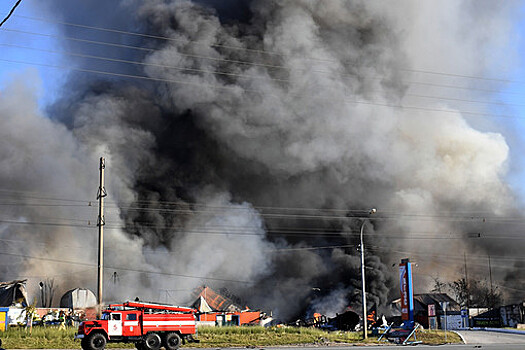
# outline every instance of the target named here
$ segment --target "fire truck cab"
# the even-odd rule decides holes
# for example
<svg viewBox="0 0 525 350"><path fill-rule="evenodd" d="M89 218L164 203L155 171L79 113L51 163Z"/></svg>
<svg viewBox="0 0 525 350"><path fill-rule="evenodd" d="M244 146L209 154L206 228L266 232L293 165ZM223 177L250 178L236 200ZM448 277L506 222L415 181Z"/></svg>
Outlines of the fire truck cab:
<svg viewBox="0 0 525 350"><path fill-rule="evenodd" d="M81 340L82 350L103 350L108 342L134 342L138 350L158 350L163 346L167 350L177 350L182 342L196 342L193 336L196 332L194 309L175 306L135 302L127 302L122 304L110 305L103 313L100 319L81 323L75 338Z"/></svg>

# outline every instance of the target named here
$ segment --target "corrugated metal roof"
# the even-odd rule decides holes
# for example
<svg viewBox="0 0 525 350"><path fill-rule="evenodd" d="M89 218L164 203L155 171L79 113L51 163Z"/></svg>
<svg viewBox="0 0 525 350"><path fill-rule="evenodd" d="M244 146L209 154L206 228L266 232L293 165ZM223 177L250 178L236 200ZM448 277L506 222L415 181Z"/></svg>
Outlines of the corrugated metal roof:
<svg viewBox="0 0 525 350"><path fill-rule="evenodd" d="M202 297L212 309L219 311L239 311L243 310L230 299L216 292L207 286L204 286L197 289L197 293L196 297L198 298Z"/></svg>

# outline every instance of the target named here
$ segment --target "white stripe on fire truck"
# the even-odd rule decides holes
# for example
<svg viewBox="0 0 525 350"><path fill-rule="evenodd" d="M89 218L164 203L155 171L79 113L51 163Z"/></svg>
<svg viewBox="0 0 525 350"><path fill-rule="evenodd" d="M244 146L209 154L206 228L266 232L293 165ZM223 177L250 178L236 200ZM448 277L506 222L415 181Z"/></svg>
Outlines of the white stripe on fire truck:
<svg viewBox="0 0 525 350"><path fill-rule="evenodd" d="M194 325L197 323L194 321L145 321L144 320L143 325L146 326L165 325Z"/></svg>

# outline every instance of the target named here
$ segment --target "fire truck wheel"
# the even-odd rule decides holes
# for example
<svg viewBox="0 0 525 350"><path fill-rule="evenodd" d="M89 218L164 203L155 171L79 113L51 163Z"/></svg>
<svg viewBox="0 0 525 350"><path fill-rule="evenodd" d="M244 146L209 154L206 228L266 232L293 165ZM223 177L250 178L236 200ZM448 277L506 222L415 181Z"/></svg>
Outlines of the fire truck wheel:
<svg viewBox="0 0 525 350"><path fill-rule="evenodd" d="M181 343L181 339L179 335L174 332L166 334L164 341L164 344L163 344L166 349L167 350L176 350L180 347Z"/></svg>
<svg viewBox="0 0 525 350"><path fill-rule="evenodd" d="M149 350L156 350L160 349L161 345L161 340L160 336L156 333L148 333L146 336L144 344L144 349Z"/></svg>
<svg viewBox="0 0 525 350"><path fill-rule="evenodd" d="M100 333L91 333L86 338L85 337L81 343L82 348L85 350L103 350L105 347L106 343L106 339L104 335Z"/></svg>

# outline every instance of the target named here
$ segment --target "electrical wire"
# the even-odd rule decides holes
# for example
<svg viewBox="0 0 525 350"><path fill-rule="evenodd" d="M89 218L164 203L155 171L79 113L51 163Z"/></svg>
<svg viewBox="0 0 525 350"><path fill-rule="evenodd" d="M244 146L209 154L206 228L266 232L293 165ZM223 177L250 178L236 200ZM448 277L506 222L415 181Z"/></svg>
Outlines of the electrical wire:
<svg viewBox="0 0 525 350"><path fill-rule="evenodd" d="M111 46L115 47L147 51L155 51L152 49L136 46L111 43L93 40L89 40L71 37L67 37L55 35L10 29L3 29L10 31L23 34L32 35L37 35L67 40L77 41L86 43ZM205 59L217 61L222 61L235 64L252 65L261 66L266 68L291 70L299 70L287 67L276 65L270 65L247 61L221 59L214 57L190 54L186 54L178 52L179 55L201 59ZM490 81L513 82L505 79L477 77L473 76L463 76L475 79L481 79ZM332 72L315 70L310 67L307 69L299 69L300 71L304 71L328 74L332 74ZM414 70L412 71L420 73L424 72L435 75L440 73L439 72L435 72L419 70ZM444 75L461 76L457 74L441 73ZM412 70L404 69L404 71L410 71ZM373 78L382 80L384 78ZM410 83L409 81L404 83ZM469 87L468 89L473 89Z"/></svg>
<svg viewBox="0 0 525 350"><path fill-rule="evenodd" d="M286 56L279 52L228 45L220 44L211 44L207 42L194 40L174 38L160 35L154 35L145 33L126 31L127 30L99 27L76 23L52 20L28 16L16 15L15 17L20 18L48 23L75 27L80 28L100 31L127 35L149 39L155 39L173 42L180 42L186 44L193 44L205 47L224 48L238 51L242 51L266 55L272 55L280 57ZM525 82L515 80L499 78L478 76L454 73L446 72L439 72L430 70L401 68L397 70L412 73L419 73L433 75L480 80L493 81L503 83L515 83L524 84ZM316 57L311 57L302 55L300 59L330 63L340 63L336 60Z"/></svg>
<svg viewBox="0 0 525 350"><path fill-rule="evenodd" d="M63 227L71 227L88 229L92 229L95 227L86 223L85 225L75 224L60 223L44 222L21 221L10 220L0 220L0 223L6 224L17 225L39 226Z"/></svg>
<svg viewBox="0 0 525 350"><path fill-rule="evenodd" d="M169 65L149 63L139 61L123 59L117 59L108 57L93 55L70 52L36 48L14 44L0 43L0 46L4 46L49 53L58 54L69 56L92 59L116 63L122 63L147 67L165 68L187 72L194 72L230 76L234 76L239 78L252 79L259 79L270 80L278 82L290 82L290 79L282 79L243 74L201 69Z"/></svg>
<svg viewBox="0 0 525 350"><path fill-rule="evenodd" d="M122 267L118 267L105 265L106 269L118 270L123 271L139 273L161 275L171 277L179 277L195 279L218 281L227 282L249 284L254 282L252 281L236 280L223 278L219 278L198 276L182 274L171 273L158 271L154 271L139 269L135 269ZM4 255L23 258L27 259L47 261L52 262L64 264L77 265L82 266L97 267L97 265L93 264L76 261L69 261L61 259L55 259L51 258L30 256L31 255L17 254L4 252L0 252L0 255Z"/></svg>
<svg viewBox="0 0 525 350"><path fill-rule="evenodd" d="M14 44L0 43L0 46L12 47L16 48L69 56L92 59L115 63L120 63L143 66L146 67L153 67L177 70L184 72L195 72L209 74L229 76L245 79L258 79L274 81L282 83L291 83L291 79L282 79L265 76L260 76L226 72L222 71L209 70L161 64L148 63L139 61L123 59L117 59L108 57L93 55L70 52L45 49L37 48ZM433 99L443 101L450 101L472 103L486 105L492 105L514 107L525 107L525 105L505 102L496 102L464 99L448 97L434 96L406 93L404 97L411 97ZM329 86L324 85L320 85L321 88L326 88Z"/></svg>
<svg viewBox="0 0 525 350"><path fill-rule="evenodd" d="M32 66L40 66L50 68L74 71L78 72L105 75L114 77L135 79L149 81L154 81L172 84L178 84L212 88L216 89L238 91L239 87L226 85L226 86L184 80L160 78L155 78L131 74L102 71L97 70L71 67L48 64L1 58L0 61L27 65ZM434 112L457 115L458 114L469 115L473 117L486 117L512 119L525 119L525 117L514 115L499 114L449 109L443 109L406 105L360 101L332 98L334 99L322 98L326 102L331 101L354 105L366 105L405 110L415 110L429 112ZM250 89L243 89L243 92L260 94L275 98L280 98L276 95L267 93L263 91ZM288 94L292 97L304 97L303 95L293 94Z"/></svg>
<svg viewBox="0 0 525 350"><path fill-rule="evenodd" d="M433 259L438 260L446 260L444 261L456 260L463 263L464 256L461 254L444 254L446 253L432 251L432 252L418 250L404 251L393 249L390 247L382 247L380 246L367 244L366 247L367 250L380 250L387 251L390 253L396 253L406 255L412 255L426 257L432 256ZM496 255L490 254L491 259L507 261L525 261L525 257L520 255L516 256L502 255ZM472 254L468 254L468 260L488 260L488 254L480 254L476 255ZM457 265L455 261L453 265Z"/></svg>
<svg viewBox="0 0 525 350"><path fill-rule="evenodd" d="M20 4L22 0L17 0L17 1L11 9L8 14L0 23L0 27L11 17L15 10Z"/></svg>
<svg viewBox="0 0 525 350"><path fill-rule="evenodd" d="M192 203L186 203L167 201L134 201L139 206L126 206L120 205L116 202L106 201L106 207L107 211L120 210L124 209L129 211L158 212L175 213L179 212L188 213L204 213L212 215L222 214L236 212L250 212L257 211L257 215L264 214L273 215L271 211L284 212L295 211L309 213L307 212L334 213L331 215L321 215L324 217L340 219L360 219L367 218L373 220L381 218L409 217L418 218L429 218L442 219L455 218L477 220L482 219L489 220L522 221L525 217L519 216L513 216L507 217L495 216L490 212L468 211L464 210L460 211L449 211L433 212L432 214L424 213L413 213L401 212L389 209L381 209L379 214L371 216L355 215L360 214L368 213L369 209L348 209L326 208L295 207L257 206L243 206L235 204L229 205L215 205ZM47 201L58 201L78 203L85 203L81 205L60 204L60 206L84 207L89 208L95 208L99 205L94 200L49 197L45 194L25 191L15 191L4 189L0 189L0 199L2 193L13 193L20 199L37 199ZM29 207L34 206L38 206L57 205L55 204L42 203L12 202L0 202L0 205L8 206L10 205L19 206L23 204ZM299 213L294 214L285 214L294 217L307 216L312 215ZM152 208L145 206L151 204L157 206L156 208ZM31 196L24 193L31 193Z"/></svg>
<svg viewBox="0 0 525 350"><path fill-rule="evenodd" d="M55 278L65 278L65 276L82 274L92 270L96 268L97 267L91 267L93 268L79 270L77 271L61 273L57 274L47 275L21 275L10 273L5 274L7 275L14 276L14 278L19 279L25 279L32 278L36 279Z"/></svg>
<svg viewBox="0 0 525 350"><path fill-rule="evenodd" d="M151 49L128 45L117 44L69 37L62 37L49 34L21 31L9 29L2 29L26 34L47 36L54 37L58 37L67 40L74 40L86 43L115 46L121 48L135 49L139 50L154 51ZM112 75L131 78L156 80L152 78L137 75L131 76L123 74L111 72L106 72L76 68L71 68L56 66L17 61L13 63L47 66L48 67L60 69L76 70L94 73ZM361 101L350 101L353 103L358 103L373 104L381 106L386 106L400 108L414 108L421 109L424 107L410 106L406 106L386 104ZM498 115L469 111L460 111L465 114L480 115L508 118L514 116L502 115ZM111 60L129 63L141 64L140 62L123 60L118 60L107 58ZM233 61L225 60L231 63L241 64L247 64L251 62ZM229 74L239 76L243 76L239 74L223 72L216 72L213 74ZM217 59L216 58L199 56L195 58ZM480 101L475 101L465 100L464 102L482 103ZM174 68L184 70L188 70L188 68L176 67L171 67ZM422 110L432 111L436 111L436 109L429 109L425 108ZM440 112L452 112L447 110L439 109ZM90 56L93 58L103 59L102 57ZM225 88L222 86L215 86L215 88ZM174 81L172 82L183 83L179 81ZM256 78L254 75L249 78ZM430 72L433 74L438 74L435 72ZM501 80L499 79L489 79L492 80ZM88 57L89 55L80 55ZM496 102L493 104L502 104ZM432 98L437 98L439 97L429 97Z"/></svg>
<svg viewBox="0 0 525 350"><path fill-rule="evenodd" d="M29 191L25 191L6 189L0 189L0 198L4 194L11 194L12 196L16 196L16 198L33 199L37 199L53 201L59 201L83 203L89 203L94 201L92 200L81 200L77 199L65 198L49 197L49 194L45 194L46 196L42 198L43 193L39 192Z"/></svg>
<svg viewBox="0 0 525 350"><path fill-rule="evenodd" d="M135 201L136 206L127 206L119 205L119 203L108 200L105 207L109 211L122 209L149 212L174 212L183 211L188 213L194 211L199 213L202 212L213 214L223 214L227 212L251 212L255 211L264 213L273 211L282 212L296 211L303 212L313 212L334 213L329 218L360 219L367 218L373 220L380 218L376 215L383 215L387 218L396 217L418 217L439 219L456 218L469 219L476 220L480 219L491 220L495 219L510 220L524 220L525 217L519 216L504 217L498 216L494 216L492 212L468 211L469 210L453 211L436 211L431 214L423 212L401 212L391 209L385 209L381 208L378 214L372 216L356 215L368 213L371 209L357 209L347 208L343 209L331 208L293 207L261 206L242 206L237 204L227 205L214 205L194 203L182 203L179 201L147 201L143 200ZM0 198L3 193L15 195L20 198L31 199L38 199L46 201L58 201L84 203L86 204L78 206L94 208L98 207L98 203L93 200L51 197L47 194L39 192L27 191L19 191L4 189L0 189ZM153 208L141 206L151 204L161 208ZM300 216L306 214L287 214ZM2 203L7 206L10 203Z"/></svg>
<svg viewBox="0 0 525 350"><path fill-rule="evenodd" d="M484 222L490 221L512 223L523 223L525 218L520 216L504 217L489 216L484 213L468 212L447 212L431 214L404 213L400 212L386 211L385 215L368 217L370 216L356 215L367 211L362 209L336 209L314 208L256 207L228 206L214 206L193 204L175 205L171 207L165 202L150 202L166 208L130 207L122 206L106 207L109 213L113 210L119 210L119 215L122 210L130 211L171 213L192 215L201 214L216 216L226 214L238 213L244 215L245 212L259 211L252 215L268 218L300 218L329 220L330 219L348 220L359 219L368 219L373 221L390 220L399 220L407 218L421 220L429 220L438 219L448 221L475 221L480 220ZM0 206L37 207L50 207L95 208L92 203L86 201L62 198L57 200L69 202L82 202L87 203L83 205L67 203L61 204L14 202L0 202ZM303 211L306 213L289 213L285 214L271 213L271 211L283 212L298 211ZM5 223L22 223L37 224L37 222L30 222L14 221L10 220ZM153 228L171 228L171 226L148 225ZM41 197L33 197L45 200L51 200L51 198ZM326 213L316 215L307 213L309 212ZM177 207L185 207L189 209L174 209ZM88 221L85 219L74 219L78 221ZM347 212L349 215L339 215ZM142 222L136 221L137 225ZM323 226L322 230L327 230ZM267 229L273 229L269 226ZM195 208L203 208L200 210Z"/></svg>
<svg viewBox="0 0 525 350"><path fill-rule="evenodd" d="M40 35L65 39L66 40L75 40L94 44L107 45L115 45L117 47L141 50L153 50L141 47L103 42L92 40L88 40L70 37L64 37L47 34L31 32L11 30L16 32L33 35ZM402 69L403 71L448 76L487 80L491 81L520 83L519 82L506 79L481 77L477 76L473 76L451 73L447 73L424 70L418 70ZM414 97L423 97L444 100L453 100L472 103L480 103L511 106L512 104L501 102L492 102L460 99L432 96L427 96L412 94L407 94ZM78 25L85 28L116 32L121 34L140 35L155 37L159 39L169 40L173 38L157 36L152 36L145 34L96 27L92 26ZM503 118L516 118L517 116L498 114L483 113L470 111L459 111L468 115L482 115ZM397 108L416 108L421 109L422 107L413 106L391 105L375 103L375 105L384 105ZM233 61L229 63L244 64L257 64L257 63L245 61ZM223 72L216 72L213 74L230 74L238 76L243 76L239 74ZM217 59L213 57L202 57L200 56L195 58ZM455 112L441 109L438 112L448 112L453 113ZM370 103L363 101L351 101L354 103ZM59 24L75 25L77 24L61 22ZM96 72L99 74L111 74L111 72ZM284 68L288 69L288 67L278 66L274 66L274 68ZM140 62L127 61L127 63L132 63L141 64ZM176 67L172 67L178 69L183 69L188 70L188 68ZM254 50L263 53L267 52L259 50ZM19 62L23 64L32 64L25 62ZM36 18L30 18L34 20L40 20ZM249 78L257 78L255 75ZM138 75L133 77L140 78ZM237 47L234 49L243 49ZM119 60L123 62L127 60ZM428 111L430 109L422 109ZM430 110L436 111L434 108Z"/></svg>

